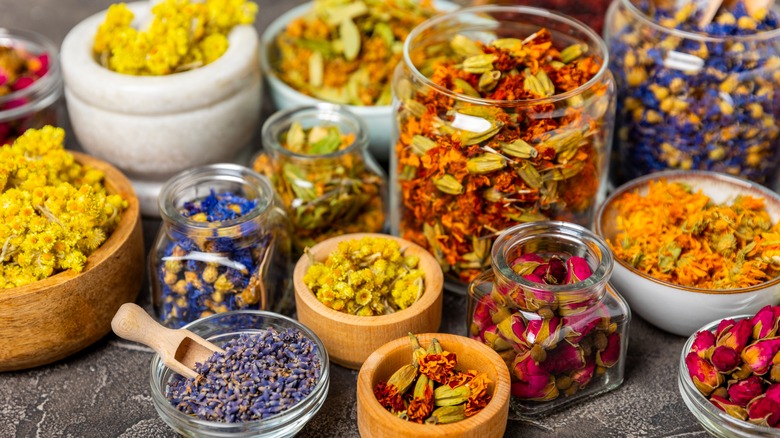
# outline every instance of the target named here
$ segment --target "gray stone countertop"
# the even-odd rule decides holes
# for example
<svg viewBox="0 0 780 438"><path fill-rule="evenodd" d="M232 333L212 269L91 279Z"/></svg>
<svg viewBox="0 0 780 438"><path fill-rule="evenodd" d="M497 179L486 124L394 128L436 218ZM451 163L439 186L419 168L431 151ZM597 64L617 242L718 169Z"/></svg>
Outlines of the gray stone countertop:
<svg viewBox="0 0 780 438"><path fill-rule="evenodd" d="M152 404L149 382L151 350L110 334L88 348L57 363L25 371L0 373L0 437L167 437L176 435L158 416ZM677 369L684 338L661 332L634 314L630 329L630 337L624 383L617 389L541 419L534 424L509 420L506 436L513 437L702 437L707 436L684 404L677 388ZM0 27L34 30L47 36L59 45L70 28L85 18L107 7L112 0L0 0ZM324 406L298 435L305 437L357 437L356 402L356 372L333 364L329 394ZM444 320L440 331L465 334L466 298L446 293L444 305ZM264 29L271 20L302 1L259 0L258 30ZM144 234L147 247L157 233L159 221L144 219ZM148 307L148 290L143 286L138 302ZM79 149L71 134L68 148ZM69 124L65 114L62 123L68 130ZM266 106L265 116L273 109Z"/></svg>

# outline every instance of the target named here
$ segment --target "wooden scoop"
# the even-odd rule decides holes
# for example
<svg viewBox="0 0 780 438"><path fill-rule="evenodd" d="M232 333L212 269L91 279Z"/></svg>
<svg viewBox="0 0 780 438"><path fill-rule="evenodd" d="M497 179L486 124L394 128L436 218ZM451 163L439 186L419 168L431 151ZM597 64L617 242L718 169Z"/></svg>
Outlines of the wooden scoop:
<svg viewBox="0 0 780 438"><path fill-rule="evenodd" d="M193 370L197 361L202 363L215 352L224 352L223 350L188 330L182 329L169 329L159 324L138 305L131 303L125 303L119 309L112 320L111 326L115 334L125 339L141 343L155 350L160 356L166 366L175 372L187 378L196 378L199 374Z"/></svg>

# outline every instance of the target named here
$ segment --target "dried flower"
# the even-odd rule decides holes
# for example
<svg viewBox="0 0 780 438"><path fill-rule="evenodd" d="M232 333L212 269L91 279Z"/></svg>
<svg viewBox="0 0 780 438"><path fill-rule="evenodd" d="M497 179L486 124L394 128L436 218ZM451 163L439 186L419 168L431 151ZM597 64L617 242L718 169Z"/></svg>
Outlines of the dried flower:
<svg viewBox="0 0 780 438"><path fill-rule="evenodd" d="M750 376L747 379L735 382L729 385L728 390L729 399L737 405L744 407L753 399L764 393L764 388L761 378L757 376Z"/></svg>

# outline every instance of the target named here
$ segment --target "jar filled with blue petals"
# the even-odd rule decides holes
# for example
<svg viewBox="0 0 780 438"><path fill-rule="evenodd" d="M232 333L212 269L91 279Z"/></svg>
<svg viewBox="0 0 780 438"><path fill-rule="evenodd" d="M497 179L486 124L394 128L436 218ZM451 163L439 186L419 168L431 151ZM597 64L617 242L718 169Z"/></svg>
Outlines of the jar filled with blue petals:
<svg viewBox="0 0 780 438"><path fill-rule="evenodd" d="M156 317L166 326L177 328L203 317L232 310L247 309L269 310L280 313L290 313L294 303L291 290L291 254L290 221L276 198L268 179L249 169L235 164L216 164L185 171L171 178L162 188L158 203L163 222L148 259L151 291Z"/></svg>

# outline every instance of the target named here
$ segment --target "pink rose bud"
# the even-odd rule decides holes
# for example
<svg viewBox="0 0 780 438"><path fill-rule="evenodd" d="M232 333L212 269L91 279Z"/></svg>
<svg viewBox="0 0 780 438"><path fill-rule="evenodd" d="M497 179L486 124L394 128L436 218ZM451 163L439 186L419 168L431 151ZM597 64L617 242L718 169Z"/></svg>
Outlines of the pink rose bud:
<svg viewBox="0 0 780 438"><path fill-rule="evenodd" d="M564 263L558 256L554 256L549 259L546 270L543 277L547 284L562 284L566 275L566 268Z"/></svg>
<svg viewBox="0 0 780 438"><path fill-rule="evenodd" d="M710 358L714 350L716 341L714 333L706 330L697 332L692 346L690 351L696 352L701 358L706 359Z"/></svg>
<svg viewBox="0 0 780 438"><path fill-rule="evenodd" d="M512 362L510 369L516 379L527 382L533 377L544 376L549 376L549 373L538 363L534 361L529 350L525 352L518 354Z"/></svg>
<svg viewBox="0 0 780 438"><path fill-rule="evenodd" d="M567 316L562 319L562 324L564 328L565 338L572 343L577 344L586 336L589 334L601 323L602 317L600 312L591 311L581 313Z"/></svg>
<svg viewBox="0 0 780 438"><path fill-rule="evenodd" d="M764 393L767 398L771 398L772 399L779 404L780 404L780 383L774 383L769 386Z"/></svg>
<svg viewBox="0 0 780 438"><path fill-rule="evenodd" d="M765 374L773 364L773 359L780 349L780 338L771 338L757 341L744 349L740 355L746 366L750 367L754 374L761 375Z"/></svg>
<svg viewBox="0 0 780 438"><path fill-rule="evenodd" d="M545 263L544 259L536 253L526 253L515 259L511 264L513 271L522 276L534 273L539 266Z"/></svg>
<svg viewBox="0 0 780 438"><path fill-rule="evenodd" d="M721 373L729 373L737 368L740 363L740 355L732 348L725 346L719 346L714 349L710 360L714 367Z"/></svg>
<svg viewBox="0 0 780 438"><path fill-rule="evenodd" d="M517 350L527 350L530 346L524 337L525 327L525 322L523 318L519 313L515 313L501 322L497 325L499 332L503 338L513 344L513 348Z"/></svg>
<svg viewBox="0 0 780 438"><path fill-rule="evenodd" d="M578 346L573 345L565 341L559 343L555 349L548 352L547 358L541 366L553 375L566 374L584 368L586 363L583 350Z"/></svg>
<svg viewBox="0 0 780 438"><path fill-rule="evenodd" d="M716 407L729 414L730 416L744 420L747 418L747 412L744 407L737 404L725 398L715 395L710 396L710 400Z"/></svg>
<svg viewBox="0 0 780 438"><path fill-rule="evenodd" d="M707 397L722 383L723 378L709 361L701 358L694 352L689 352L685 359L689 374L698 390Z"/></svg>
<svg viewBox="0 0 780 438"><path fill-rule="evenodd" d="M620 337L618 333L614 332L607 337L607 346L604 350L596 352L596 361L597 365L605 367L611 367L615 365L620 357L621 347Z"/></svg>
<svg viewBox="0 0 780 438"><path fill-rule="evenodd" d="M740 354L750 339L752 332L752 322L748 319L744 319L737 322L732 326L721 332L719 336L716 336L716 346L722 346L720 345L731 347Z"/></svg>
<svg viewBox="0 0 780 438"><path fill-rule="evenodd" d="M539 344L545 348L554 346L561 340L561 326L559 317L554 317L550 319L543 319L531 320L527 322L524 338L528 343L530 345L535 344Z"/></svg>
<svg viewBox="0 0 780 438"><path fill-rule="evenodd" d="M31 77L28 76L24 76L19 78L13 83L12 87L11 87L13 91L18 91L26 88L33 84L35 81L35 79Z"/></svg>
<svg viewBox="0 0 780 438"><path fill-rule="evenodd" d="M8 110L16 108L21 107L29 103L28 99L21 97L23 98L12 99L8 101L3 105L2 105L0 109L4 110Z"/></svg>
<svg viewBox="0 0 780 438"><path fill-rule="evenodd" d="M592 360L588 360L582 369L574 371L571 375L572 380L579 385L579 389L583 389L590 381L594 375L596 363Z"/></svg>
<svg viewBox="0 0 780 438"><path fill-rule="evenodd" d="M725 319L721 320L717 327L715 331L715 335L716 339L726 330L733 326L736 323L731 319Z"/></svg>
<svg viewBox="0 0 780 438"><path fill-rule="evenodd" d="M744 407L752 400L758 396L764 393L764 390L761 378L755 375L741 381L729 384L728 393L729 397L734 404Z"/></svg>
<svg viewBox="0 0 780 438"><path fill-rule="evenodd" d="M775 400L762 396L758 396L747 406L748 420L752 423L772 427L777 426L780 421L780 405Z"/></svg>
<svg viewBox="0 0 780 438"><path fill-rule="evenodd" d="M493 324L492 321L491 314L496 310L496 305L490 296L482 296L477 303L473 313L472 324L480 331L481 331Z"/></svg>
<svg viewBox="0 0 780 438"><path fill-rule="evenodd" d="M482 335L483 343L487 345L497 352L512 349L513 345L502 337L496 325L493 325L483 330Z"/></svg>
<svg viewBox="0 0 780 438"><path fill-rule="evenodd" d="M564 279L564 284L571 284L585 280L592 274L592 270L584 258L577 256L571 256L566 263L566 275Z"/></svg>
<svg viewBox="0 0 780 438"><path fill-rule="evenodd" d="M526 400L543 401L547 401L552 400L558 397L559 393L555 383L555 377L551 376L535 376L527 382L523 381L512 383L510 390L512 395Z"/></svg>
<svg viewBox="0 0 780 438"><path fill-rule="evenodd" d="M756 340L768 338L774 336L778 328L778 316L775 312L775 310L772 306L768 305L758 311L751 321L753 328L752 336Z"/></svg>

